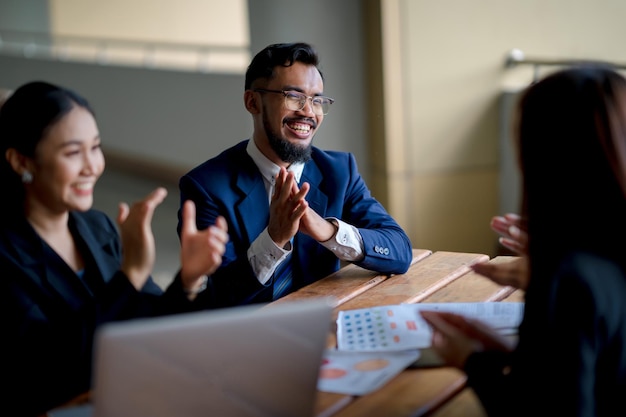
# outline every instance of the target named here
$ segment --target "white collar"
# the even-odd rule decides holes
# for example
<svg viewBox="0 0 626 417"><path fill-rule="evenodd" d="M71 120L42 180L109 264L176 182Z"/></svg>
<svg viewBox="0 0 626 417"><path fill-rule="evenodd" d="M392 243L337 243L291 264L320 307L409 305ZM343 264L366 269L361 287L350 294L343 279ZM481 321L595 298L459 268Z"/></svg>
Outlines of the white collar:
<svg viewBox="0 0 626 417"><path fill-rule="evenodd" d="M248 142L246 150L257 166L263 177L269 184L274 185L276 176L280 170L280 167L271 161L260 151L252 138ZM299 183L305 164L302 162L298 162L290 165L287 169L288 172L293 172L297 183Z"/></svg>

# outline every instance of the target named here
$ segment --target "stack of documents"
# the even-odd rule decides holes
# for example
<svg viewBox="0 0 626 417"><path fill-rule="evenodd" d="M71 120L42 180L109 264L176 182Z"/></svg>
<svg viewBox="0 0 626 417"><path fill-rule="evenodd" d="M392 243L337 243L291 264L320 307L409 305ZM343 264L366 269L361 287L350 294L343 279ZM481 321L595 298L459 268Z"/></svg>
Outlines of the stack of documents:
<svg viewBox="0 0 626 417"><path fill-rule="evenodd" d="M429 325L420 317L419 310L455 312L471 318L478 319L504 334L515 334L522 319L524 304L507 302L476 302L472 303L425 303L390 305L344 311L340 311L337 320L337 349L326 350L318 381L318 390L353 395L364 395L381 387L392 378L420 358L420 350L431 347L432 332Z"/></svg>

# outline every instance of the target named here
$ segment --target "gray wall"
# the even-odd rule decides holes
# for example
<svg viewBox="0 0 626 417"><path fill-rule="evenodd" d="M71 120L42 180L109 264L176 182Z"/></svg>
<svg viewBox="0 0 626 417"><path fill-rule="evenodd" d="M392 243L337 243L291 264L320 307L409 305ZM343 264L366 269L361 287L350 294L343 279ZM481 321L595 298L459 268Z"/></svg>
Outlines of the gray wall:
<svg viewBox="0 0 626 417"><path fill-rule="evenodd" d="M241 140L250 137L252 130L251 118L242 105L244 75L209 74L75 63L0 56L0 87L13 89L26 82L38 79L60 84L76 90L90 100L96 112L105 150L171 168L176 172L183 172ZM364 94L361 4L358 0L321 0L314 2L299 0L250 0L249 6L251 49L253 55L269 43L299 41L311 42L320 52L325 79L325 93L337 100L317 135L314 143L322 148L352 151L366 177L368 168L364 130ZM33 21L41 22L41 8L33 15ZM23 20L30 12L26 7L19 14ZM4 18L0 18L0 28L6 27Z"/></svg>
<svg viewBox="0 0 626 417"><path fill-rule="evenodd" d="M18 30L40 32L46 33L50 30L48 1L38 0L32 1L14 0L0 0L0 29L9 30Z"/></svg>
<svg viewBox="0 0 626 417"><path fill-rule="evenodd" d="M521 189L522 185L514 142L512 126L514 126L515 108L520 97L520 90L513 89L503 91L499 104L500 110L498 148L500 165L499 166L500 171L499 184L499 213L519 213L521 210Z"/></svg>
<svg viewBox="0 0 626 417"><path fill-rule="evenodd" d="M183 168L193 166L235 142L250 136L251 121L242 104L241 93L244 77L231 75L213 75L83 64L8 57L0 57L0 85L11 88L32 80L45 80L75 89L90 101L95 110L103 142L103 149L163 165Z"/></svg>

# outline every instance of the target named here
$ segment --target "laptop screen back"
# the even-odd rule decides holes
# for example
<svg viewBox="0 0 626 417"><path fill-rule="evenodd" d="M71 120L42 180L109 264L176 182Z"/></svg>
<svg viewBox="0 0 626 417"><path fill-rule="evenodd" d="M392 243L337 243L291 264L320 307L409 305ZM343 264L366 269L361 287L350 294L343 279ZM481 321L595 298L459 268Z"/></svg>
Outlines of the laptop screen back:
<svg viewBox="0 0 626 417"><path fill-rule="evenodd" d="M162 417L251 416L278 417L311 416L313 413L318 375L331 324L332 308L328 300L320 299L264 306L248 306L107 324L96 335L93 402L94 406L94 417Z"/></svg>

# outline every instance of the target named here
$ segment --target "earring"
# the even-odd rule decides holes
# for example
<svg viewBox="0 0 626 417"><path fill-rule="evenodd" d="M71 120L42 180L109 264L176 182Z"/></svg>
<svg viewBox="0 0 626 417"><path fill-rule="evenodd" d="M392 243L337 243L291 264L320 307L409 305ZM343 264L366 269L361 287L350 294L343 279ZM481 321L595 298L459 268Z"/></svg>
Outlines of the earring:
<svg viewBox="0 0 626 417"><path fill-rule="evenodd" d="M33 175L27 170L25 170L22 174L21 179L24 184L30 184L33 180Z"/></svg>

